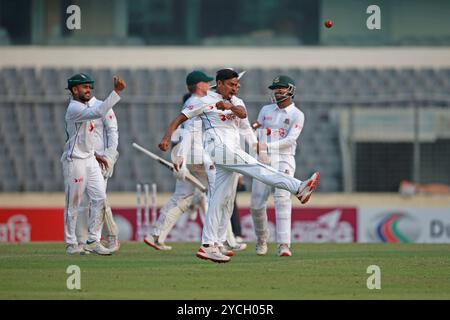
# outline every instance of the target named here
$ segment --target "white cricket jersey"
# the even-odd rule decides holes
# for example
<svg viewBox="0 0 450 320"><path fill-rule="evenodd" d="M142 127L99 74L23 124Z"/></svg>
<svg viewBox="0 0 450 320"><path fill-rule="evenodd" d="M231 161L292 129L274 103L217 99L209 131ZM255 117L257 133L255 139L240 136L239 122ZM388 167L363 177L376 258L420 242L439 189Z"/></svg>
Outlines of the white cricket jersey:
<svg viewBox="0 0 450 320"><path fill-rule="evenodd" d="M255 146L258 142L255 134L252 128L248 119L248 117L247 117L243 119L240 119L239 130L240 135L243 136L249 145L251 147Z"/></svg>
<svg viewBox="0 0 450 320"><path fill-rule="evenodd" d="M120 96L113 90L104 102L91 107L85 104L75 100L71 100L67 109L65 116L67 139L61 161L76 159L85 159L94 155L95 147L94 128L95 128L93 119L100 119L105 116L110 109L120 100Z"/></svg>
<svg viewBox="0 0 450 320"><path fill-rule="evenodd" d="M105 154L105 150L109 148L117 151L118 145L119 134L118 133L118 125L116 117L112 108L107 113L103 118L93 120L94 124L94 148L96 153L102 156L106 155ZM102 103L104 101L96 99L94 96L88 103L89 107L93 107Z"/></svg>
<svg viewBox="0 0 450 320"><path fill-rule="evenodd" d="M263 106L258 116L258 122L263 126L258 131L260 141L267 143L269 153L275 153L287 155L295 155L297 140L303 128L304 122L304 114L292 102L287 108L280 109L276 103Z"/></svg>
<svg viewBox="0 0 450 320"><path fill-rule="evenodd" d="M202 121L203 127L205 131L205 135L210 139L227 145L228 146L233 147L239 144L239 133L240 119L230 110L218 110L215 105L220 101L224 101L223 97L216 92L208 91L208 95L204 97L200 98L201 103L187 105L181 112L189 119L199 116ZM245 107L245 105L242 100L234 96L233 95L230 102L234 105L239 105Z"/></svg>
<svg viewBox="0 0 450 320"><path fill-rule="evenodd" d="M178 155L186 156L190 151L190 153L194 152L194 159L198 159L198 155L200 155L204 152L203 141L203 130L204 132L203 122L199 115L187 120L182 124L184 131L182 146L178 151ZM249 145L253 146L257 143L257 139L250 125L248 118L241 119L237 117L239 125L239 134L235 136L236 140L233 144L240 144L240 136L243 136ZM184 103L183 109L203 104L202 97L193 95ZM245 107L244 101L234 96L234 101L235 105L240 105ZM190 139L190 143L185 141Z"/></svg>
<svg viewBox="0 0 450 320"><path fill-rule="evenodd" d="M199 145L200 148L202 148L202 124L201 119L195 117L187 120L181 125L182 128L186 130L193 135L193 143L195 143L195 145ZM189 106L201 104L203 103L200 97L196 95L192 95L184 104L182 108L182 110L183 110L189 107Z"/></svg>

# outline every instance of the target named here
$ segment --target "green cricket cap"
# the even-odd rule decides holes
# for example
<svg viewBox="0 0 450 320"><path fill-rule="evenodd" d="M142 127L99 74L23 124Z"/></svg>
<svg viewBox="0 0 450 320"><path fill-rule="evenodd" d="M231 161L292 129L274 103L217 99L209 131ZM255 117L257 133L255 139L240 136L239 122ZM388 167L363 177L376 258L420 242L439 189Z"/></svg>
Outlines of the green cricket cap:
<svg viewBox="0 0 450 320"><path fill-rule="evenodd" d="M93 85L91 86L93 89L94 80L88 75L84 73L79 73L74 75L68 79L67 89L69 89L69 90L76 85L85 84L87 83Z"/></svg>
<svg viewBox="0 0 450 320"><path fill-rule="evenodd" d="M188 74L186 78L186 83L188 86L198 84L196 83L203 82L209 82L213 80L213 78L208 76L204 73L201 71L195 70Z"/></svg>

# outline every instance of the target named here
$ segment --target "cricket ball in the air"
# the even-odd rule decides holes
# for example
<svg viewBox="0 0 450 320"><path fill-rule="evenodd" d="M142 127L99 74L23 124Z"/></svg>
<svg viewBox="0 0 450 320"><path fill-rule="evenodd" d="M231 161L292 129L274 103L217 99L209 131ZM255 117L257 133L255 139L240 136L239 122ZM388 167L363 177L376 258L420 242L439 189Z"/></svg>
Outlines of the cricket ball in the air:
<svg viewBox="0 0 450 320"><path fill-rule="evenodd" d="M333 21L331 20L327 20L328 21L325 21L324 25L326 26L324 27L331 28L333 25Z"/></svg>

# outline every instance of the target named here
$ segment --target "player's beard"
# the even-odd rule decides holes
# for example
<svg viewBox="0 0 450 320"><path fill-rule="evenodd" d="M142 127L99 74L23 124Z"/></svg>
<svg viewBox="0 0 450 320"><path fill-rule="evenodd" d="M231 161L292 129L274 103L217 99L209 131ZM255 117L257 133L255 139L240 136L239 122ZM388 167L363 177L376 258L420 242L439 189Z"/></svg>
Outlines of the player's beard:
<svg viewBox="0 0 450 320"><path fill-rule="evenodd" d="M91 94L89 93L83 93L85 94L80 94L79 96L79 100L85 103L89 101L91 98Z"/></svg>

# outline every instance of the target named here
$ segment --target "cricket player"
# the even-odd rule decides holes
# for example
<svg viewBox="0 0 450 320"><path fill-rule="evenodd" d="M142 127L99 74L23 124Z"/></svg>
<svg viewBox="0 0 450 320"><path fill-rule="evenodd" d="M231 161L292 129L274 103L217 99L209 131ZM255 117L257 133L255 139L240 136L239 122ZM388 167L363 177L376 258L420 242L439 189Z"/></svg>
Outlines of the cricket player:
<svg viewBox="0 0 450 320"><path fill-rule="evenodd" d="M202 245L197 252L197 257L215 262L230 262L230 257L223 255L220 251L218 246L221 240L222 230L226 230L226 225L229 221L232 210L227 210L228 204L234 200L236 173L244 174L270 185L287 190L291 193L295 194L302 203L306 203L309 199L319 180L320 175L317 171L307 180L303 182L288 175L280 172L260 162L241 149L239 141L239 121L248 117L244 102L235 96L238 85L238 75L235 71L227 69L217 71L216 80L217 87L215 92L208 92L207 96L201 98L203 103L192 105L182 110L182 113L173 120L161 141L159 147L163 152L168 150L171 135L179 125L189 119L199 116L205 129L204 136L204 146L214 163L215 176L213 181L209 181L209 204L202 235Z"/></svg>
<svg viewBox="0 0 450 320"><path fill-rule="evenodd" d="M118 158L119 154L117 150L119 138L117 119L113 110L114 109L110 109L104 118L93 120L94 124L94 136L95 156L101 167L102 171L102 175L105 181L105 188L107 188L107 181L112 176L115 164ZM118 228L114 220L111 208L106 200L106 207L101 213L102 220L101 224L104 230L109 248L112 252L118 251L120 247L118 236ZM85 244L87 240L88 229L89 203L87 195L85 191L80 207L80 211L78 215L76 233L79 244ZM104 102L93 97L88 102L89 107L93 107ZM103 165L106 161L107 165Z"/></svg>
<svg viewBox="0 0 450 320"><path fill-rule="evenodd" d="M158 250L171 250L171 247L164 244L165 239L181 215L192 207L198 205L200 209L202 218L206 213L207 203L206 195L198 192L190 182L184 180L184 176L187 169L199 179L204 185L208 185L208 178L204 168L205 164L209 167L212 163L208 155L204 152L202 140L203 131L201 119L194 118L182 124L183 129L177 129L171 137L173 143L178 143L181 137L181 142L174 147L172 151L172 160L175 164L177 168L175 175L177 179L175 191L173 195L160 211L160 215L157 222L154 226L151 236L145 237L144 242ZM186 84L191 95L185 100L183 109L202 102L198 98L206 96L211 82L213 78L209 77L200 71L193 71L186 77ZM237 243L233 234L231 224L227 228L225 238L221 243L221 249L226 255L230 255L234 254L232 250L237 251L244 250L247 245L242 243ZM210 179L214 179L214 174L210 175ZM249 129L250 125L247 119Z"/></svg>
<svg viewBox="0 0 450 320"><path fill-rule="evenodd" d="M187 161L181 161L177 169L174 174L177 179L174 193L166 204L161 208L159 217L157 221L153 226L152 235L145 237L144 242L150 246L158 250L171 250L172 246L167 246L164 242L167 236L181 215L188 210L194 200L195 192L195 187L189 182L185 180L185 174L187 166ZM175 164L181 160L176 160L187 154L187 148L178 148L182 145L177 143L184 138L184 145L188 140L195 139L202 141L201 134L201 124L193 118L178 128L171 137L174 146L172 159ZM190 95L184 103L183 108L206 94L213 79L200 71L193 71L186 77L186 84ZM203 154L201 145L192 144L196 149L192 151L196 157L190 167L194 175L205 185L207 185L207 178L205 172L197 167L203 167ZM183 131L189 134L183 136Z"/></svg>
<svg viewBox="0 0 450 320"><path fill-rule="evenodd" d="M67 254L83 254L87 250L102 255L110 255L111 251L103 246L100 242L100 231L102 219L101 212L105 209L106 195L105 182L98 161L102 162L101 157L97 160L95 156L95 127L94 120L104 118L111 108L119 102L121 93L126 87L125 81L114 76L114 89L104 101L89 108L88 102L92 98L91 91L94 81L87 74L79 73L68 79L67 89L71 92L72 98L67 109L65 116L67 139L61 159L63 168L66 196L64 218L64 227L66 250ZM78 212L85 190L88 196L91 210L88 223L88 238L85 247L79 246L75 232ZM103 166L108 166L107 162L103 162Z"/></svg>
<svg viewBox="0 0 450 320"><path fill-rule="evenodd" d="M293 177L295 170L295 155L297 140L302 130L304 123L304 113L298 109L293 101L296 89L294 81L289 76L281 75L274 79L268 89L273 90L273 104L267 105L262 108L253 127L258 128L259 136L259 149L265 154L269 164L279 171ZM266 205L272 187L254 179L252 184L251 211L257 239L256 251L257 255L267 255L267 242L269 235ZM290 246L291 240L291 194L286 190L275 188L274 197L276 217L276 240L278 244L278 256L291 256Z"/></svg>

